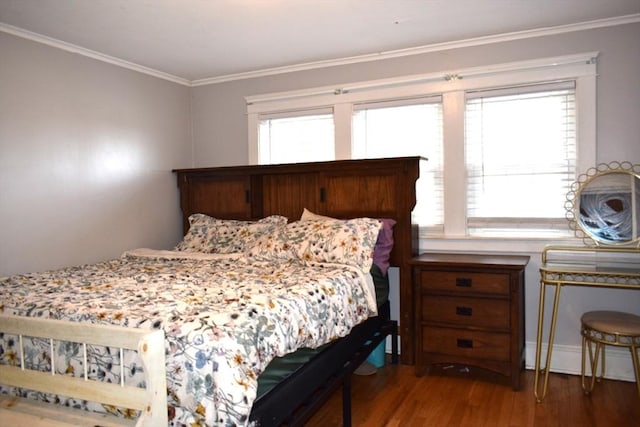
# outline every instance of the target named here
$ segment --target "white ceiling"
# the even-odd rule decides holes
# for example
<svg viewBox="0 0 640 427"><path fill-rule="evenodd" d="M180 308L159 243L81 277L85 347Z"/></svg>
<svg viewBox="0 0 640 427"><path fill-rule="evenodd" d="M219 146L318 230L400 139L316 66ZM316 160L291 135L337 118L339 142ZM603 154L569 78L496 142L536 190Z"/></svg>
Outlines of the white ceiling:
<svg viewBox="0 0 640 427"><path fill-rule="evenodd" d="M280 72L306 63L308 68L322 64L370 59L390 54L401 54L431 45L588 22L618 17L640 21L640 0L0 0L0 30L28 37L99 57L132 63L188 82L246 76L257 72Z"/></svg>

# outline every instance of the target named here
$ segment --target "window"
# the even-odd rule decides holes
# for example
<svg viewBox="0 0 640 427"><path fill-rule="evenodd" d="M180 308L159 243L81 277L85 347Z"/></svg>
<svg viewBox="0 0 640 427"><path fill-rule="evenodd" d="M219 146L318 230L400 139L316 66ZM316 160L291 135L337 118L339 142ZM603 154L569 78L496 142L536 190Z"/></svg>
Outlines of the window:
<svg viewBox="0 0 640 427"><path fill-rule="evenodd" d="M468 92L466 96L465 121L465 141L467 212L467 227L470 234L481 234L491 231L522 229L533 230L552 227L555 222L566 228L564 203L570 186L576 175L576 148L575 81L558 83Z"/></svg>
<svg viewBox="0 0 640 427"><path fill-rule="evenodd" d="M442 101L439 96L432 99L406 100L401 100L390 102L354 105L352 130L353 134L352 145L352 158L358 158L372 157L415 156L420 155L431 158L430 154L441 152L442 130Z"/></svg>
<svg viewBox="0 0 640 427"><path fill-rule="evenodd" d="M414 221L433 231L442 232L444 222L442 153L443 137L442 133L443 119L442 98L438 96L427 99L399 100L355 105L352 120L352 158L373 158L407 156L420 156L430 159L421 171L421 175L416 185L417 207L413 213Z"/></svg>
<svg viewBox="0 0 640 427"><path fill-rule="evenodd" d="M341 87L328 87L247 97L250 163L264 163L420 155L428 159L417 185L418 206L414 212L422 237L464 237L485 236L538 237L569 236L564 216L566 194L577 173L595 165L595 114L596 52L497 65L489 67L461 70L453 74L415 75L377 81L355 83Z"/></svg>
<svg viewBox="0 0 640 427"><path fill-rule="evenodd" d="M326 112L311 111L304 113L298 112L294 115L274 115L262 117L259 124L260 158L260 163L265 164L305 162L331 160L335 159L335 153L333 115L331 111Z"/></svg>

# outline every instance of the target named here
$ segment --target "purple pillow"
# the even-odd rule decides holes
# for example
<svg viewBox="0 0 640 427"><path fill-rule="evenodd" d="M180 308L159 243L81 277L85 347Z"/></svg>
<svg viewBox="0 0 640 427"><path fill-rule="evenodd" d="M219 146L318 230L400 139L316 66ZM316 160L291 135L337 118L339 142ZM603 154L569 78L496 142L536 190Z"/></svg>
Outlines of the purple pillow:
<svg viewBox="0 0 640 427"><path fill-rule="evenodd" d="M386 275L390 264L390 255L394 244L393 233L393 227L396 223L395 219L384 218L379 219L383 225L380 231L374 248L373 259L373 263L380 268L383 275Z"/></svg>

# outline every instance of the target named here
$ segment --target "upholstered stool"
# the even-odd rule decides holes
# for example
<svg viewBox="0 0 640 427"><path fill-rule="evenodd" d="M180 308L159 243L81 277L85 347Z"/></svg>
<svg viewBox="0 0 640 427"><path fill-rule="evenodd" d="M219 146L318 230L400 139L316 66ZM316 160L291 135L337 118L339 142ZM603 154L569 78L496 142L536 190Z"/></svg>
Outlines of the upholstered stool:
<svg viewBox="0 0 640 427"><path fill-rule="evenodd" d="M629 348L631 352L637 389L640 397L640 367L638 353L640 346L640 316L628 313L613 311L591 311L583 314L581 318L582 352L582 367L581 371L582 381L582 387L587 395L593 391L596 374L600 356L602 360L599 380L604 377L605 369L605 358L604 345L610 345ZM588 385L585 380L586 351L588 346L591 375L591 379ZM595 353L592 347L595 342Z"/></svg>

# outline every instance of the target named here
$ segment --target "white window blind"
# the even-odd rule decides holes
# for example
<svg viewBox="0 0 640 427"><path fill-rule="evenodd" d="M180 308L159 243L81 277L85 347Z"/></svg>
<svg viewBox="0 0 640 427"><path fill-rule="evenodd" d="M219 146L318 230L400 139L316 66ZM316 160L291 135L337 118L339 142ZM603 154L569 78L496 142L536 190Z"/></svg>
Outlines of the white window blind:
<svg viewBox="0 0 640 427"><path fill-rule="evenodd" d="M465 127L465 155L467 178L467 226L470 234L514 230L566 229L565 210L566 195L576 175L576 140L575 81L568 81L470 92L466 94Z"/></svg>
<svg viewBox="0 0 640 427"><path fill-rule="evenodd" d="M417 203L413 213L415 222L432 231L442 232L444 220L443 203L444 196L442 147L443 143L443 116L442 99L439 95L427 98L407 99L357 104L353 108L352 131L352 158L373 158L407 156L421 156L427 158L426 170L421 170L420 178L416 185Z"/></svg>
<svg viewBox="0 0 640 427"><path fill-rule="evenodd" d="M270 114L260 116L259 127L259 143L258 148L260 164L267 164L303 162L335 160L334 125L332 109L317 109L312 110Z"/></svg>

